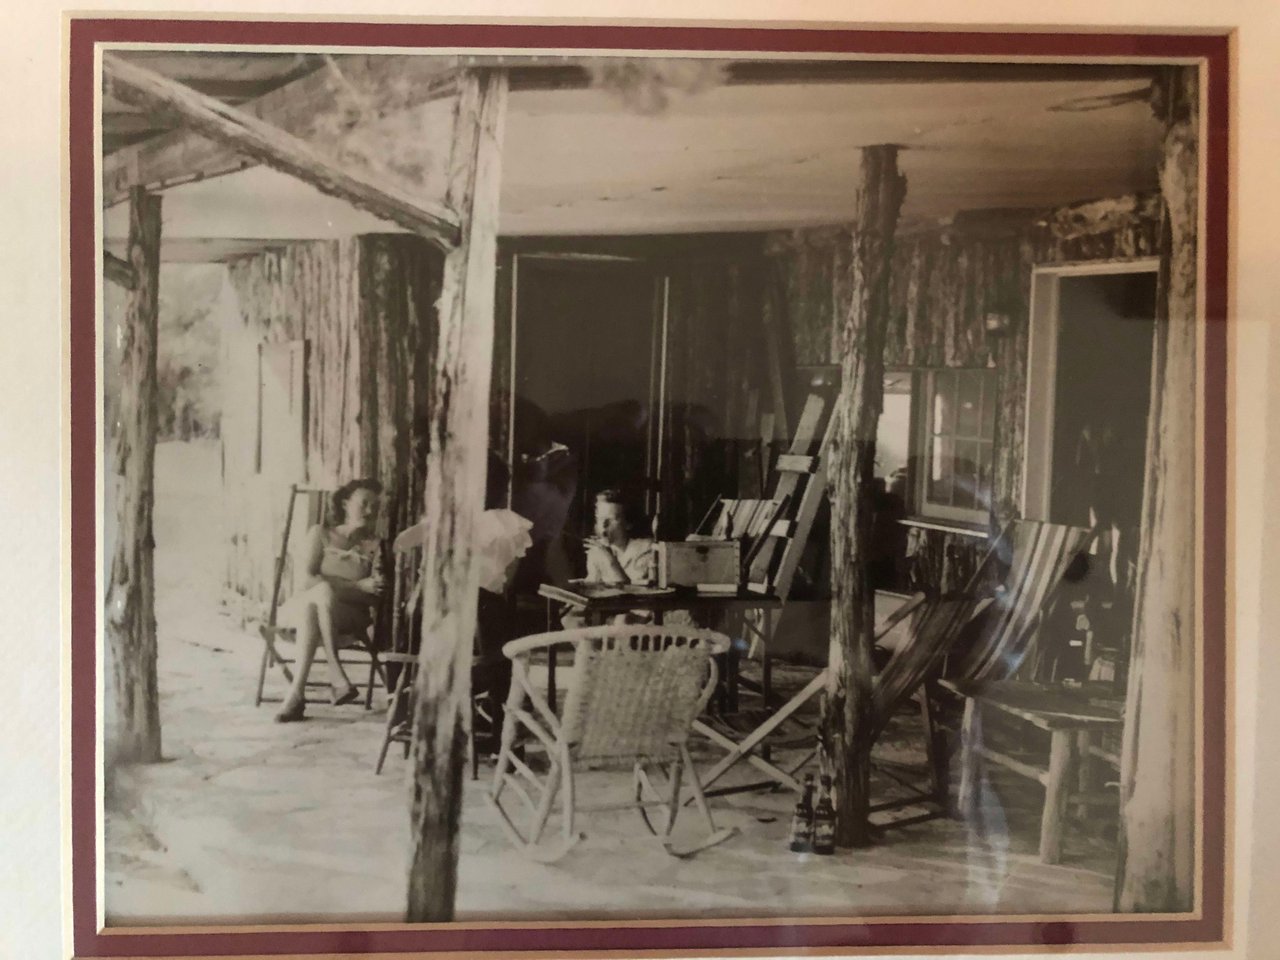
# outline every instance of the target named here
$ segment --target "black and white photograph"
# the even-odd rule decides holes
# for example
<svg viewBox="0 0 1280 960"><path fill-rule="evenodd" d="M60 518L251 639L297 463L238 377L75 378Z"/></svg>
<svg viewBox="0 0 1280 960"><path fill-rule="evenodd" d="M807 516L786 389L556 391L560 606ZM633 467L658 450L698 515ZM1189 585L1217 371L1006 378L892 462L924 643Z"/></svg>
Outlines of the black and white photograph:
<svg viewBox="0 0 1280 960"><path fill-rule="evenodd" d="M95 49L98 295L100 904L105 930L327 925L978 918L1198 917L1223 882L1221 841L1206 854L1206 772L1223 764L1205 717L1222 713L1223 640L1204 636L1225 586L1202 559L1207 519L1226 494L1206 481L1207 385L1204 309L1205 65L1181 58L871 56L719 51L373 50L307 45L100 43Z"/></svg>

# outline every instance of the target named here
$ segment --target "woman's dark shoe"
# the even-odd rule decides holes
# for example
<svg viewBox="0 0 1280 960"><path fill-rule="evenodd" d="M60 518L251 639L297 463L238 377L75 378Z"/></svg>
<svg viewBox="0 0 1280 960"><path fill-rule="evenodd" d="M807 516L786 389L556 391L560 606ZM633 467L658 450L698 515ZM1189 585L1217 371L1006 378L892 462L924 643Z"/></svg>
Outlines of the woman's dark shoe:
<svg viewBox="0 0 1280 960"><path fill-rule="evenodd" d="M285 723L299 721L304 719L305 704L302 700L286 702L280 711L274 717L275 722L280 723Z"/></svg>
<svg viewBox="0 0 1280 960"><path fill-rule="evenodd" d="M359 697L359 692L355 684L350 684L342 693L338 693L336 687L332 692L332 704L338 706L356 702Z"/></svg>

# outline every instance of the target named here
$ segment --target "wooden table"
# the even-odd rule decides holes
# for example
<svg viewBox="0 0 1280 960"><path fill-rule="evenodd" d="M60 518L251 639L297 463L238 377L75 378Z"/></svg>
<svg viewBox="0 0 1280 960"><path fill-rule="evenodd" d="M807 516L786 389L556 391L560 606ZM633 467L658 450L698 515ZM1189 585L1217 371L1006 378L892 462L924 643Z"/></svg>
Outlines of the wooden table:
<svg viewBox="0 0 1280 960"><path fill-rule="evenodd" d="M548 584L541 585L538 592L547 602L547 631L560 629L557 605L567 606L577 612L586 625L599 625L618 615L634 611L643 611L653 614L655 624L662 624L666 612L682 610L703 614L731 635L749 629L744 614L752 610L776 610L783 602L771 596L743 591L736 593L701 593L692 588L657 589L631 585L596 584L583 582L564 587ZM725 673L722 707L736 710L736 664L743 651L731 646ZM549 662L549 702L555 703L555 653Z"/></svg>
<svg viewBox="0 0 1280 960"><path fill-rule="evenodd" d="M641 609L653 613L657 623L661 623L664 613L674 610L702 611L722 615L727 612L741 612L752 609L776 609L782 607L782 601L772 596L744 591L734 593L700 592L692 588L648 588L637 585L618 585L598 583L579 583L564 587L542 583L537 593L548 601L548 627L553 630L556 625L551 620L554 603L559 602L578 610L588 625L598 624L615 615Z"/></svg>
<svg viewBox="0 0 1280 960"><path fill-rule="evenodd" d="M977 813L983 760L988 760L1044 785L1046 796L1040 831L1039 856L1044 863L1059 863L1064 824L1069 806L1116 802L1109 796L1096 793L1093 760L1101 758L1117 765L1117 759L1106 753L1096 740L1103 732L1121 729L1123 700L1109 683L1087 683L1076 686L1010 681L982 684L942 681L941 685L966 698L962 731L962 765L958 812L967 818ZM1051 735L1048 766L1045 770L983 744L982 727L983 710L995 710L1027 722Z"/></svg>

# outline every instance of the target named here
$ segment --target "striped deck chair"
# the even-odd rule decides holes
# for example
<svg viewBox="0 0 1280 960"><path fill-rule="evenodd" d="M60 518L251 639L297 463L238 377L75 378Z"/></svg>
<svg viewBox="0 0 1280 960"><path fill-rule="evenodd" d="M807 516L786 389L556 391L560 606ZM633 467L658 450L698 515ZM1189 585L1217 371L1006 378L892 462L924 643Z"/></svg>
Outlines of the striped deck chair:
<svg viewBox="0 0 1280 960"><path fill-rule="evenodd" d="M901 826L934 818L946 810L949 781L947 731L941 719L947 694L960 698L971 685L998 681L1013 676L1032 653L1034 641L1054 589L1094 536L1093 531L1057 524L1016 520L1007 525L980 562L957 601L930 601L923 610L924 624L910 628L926 635L910 642L926 647L907 659L901 655L911 648L887 635L881 645L895 651L877 679L877 728L870 732L874 743L895 708L913 697L918 699L925 731L929 779L927 788L896 775L893 764L876 762L877 769L910 791L906 797L872 805L872 813L925 804L930 811L879 826ZM958 650L954 647L970 620L983 626L972 646ZM997 561L1008 569L991 597L984 588ZM929 622L936 617L936 632L930 636Z"/></svg>
<svg viewBox="0 0 1280 960"><path fill-rule="evenodd" d="M877 771L906 790L905 794L871 803L868 813L873 815L924 806L925 811L904 817L896 815L885 823L872 820L872 826L879 828L907 826L939 817L946 813L947 795L946 765L940 740L933 734L936 724L929 686L958 635L986 602L969 594L923 601L912 615L881 635L881 642L890 641L894 632L904 632L903 642L892 644L893 654L874 679L872 721L866 735L873 745L878 742L893 716L913 698L918 701L926 740L927 782L921 786L918 776L905 778L897 773L895 765L883 758L872 758Z"/></svg>
<svg viewBox="0 0 1280 960"><path fill-rule="evenodd" d="M1046 640L1041 637L1047 614L1063 584L1086 582L1090 565L1078 562L1090 549L1099 531L1041 522L1014 521L992 548L1009 556L1011 567L992 600L992 612L972 647L961 652L932 690L948 692L964 700L964 716L959 739L964 758L957 808L962 817L977 815L981 761L993 762L1046 785L1046 800L1041 827L1040 850L1043 862L1057 863L1061 855L1063 806L1070 793L1063 784L1088 778L1087 763L1077 775L1071 753L1079 747L1088 755L1093 752L1092 738L1119 724L1115 717L1095 718L1071 727L1060 719L1037 717L1033 703L1052 699L1057 684L1005 683L1009 681L1036 681ZM1051 766L1057 765L1064 773L1055 781L1047 771L1028 762L1023 740L1016 756L982 737L982 713L1002 716L1007 722L1030 723L1053 735ZM1010 689L1024 689L1023 701L1011 700ZM1041 690L1032 696L1032 705L1026 704L1025 687ZM1091 793L1088 802L1108 802L1107 796ZM1070 750L1062 750L1062 737L1070 741Z"/></svg>
<svg viewBox="0 0 1280 960"><path fill-rule="evenodd" d="M1015 520L1008 524L978 568L966 591L971 594L978 591L991 563L998 559L1008 563L1008 571L993 597L982 633L971 647L946 664L947 679L981 683L1003 680L1015 675L1029 655L1052 593L1068 572L1078 555L1087 550L1097 531L1071 526L1035 521Z"/></svg>

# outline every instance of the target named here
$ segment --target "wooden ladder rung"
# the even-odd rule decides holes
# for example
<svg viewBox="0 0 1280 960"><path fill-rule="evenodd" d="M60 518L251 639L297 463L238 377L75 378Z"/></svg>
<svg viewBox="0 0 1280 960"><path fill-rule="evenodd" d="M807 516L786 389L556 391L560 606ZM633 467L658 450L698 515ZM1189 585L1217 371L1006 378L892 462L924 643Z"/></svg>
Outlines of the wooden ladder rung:
<svg viewBox="0 0 1280 960"><path fill-rule="evenodd" d="M816 472L818 467L818 457L796 454L784 454L779 456L776 462L776 469L780 472L807 474L812 474Z"/></svg>

